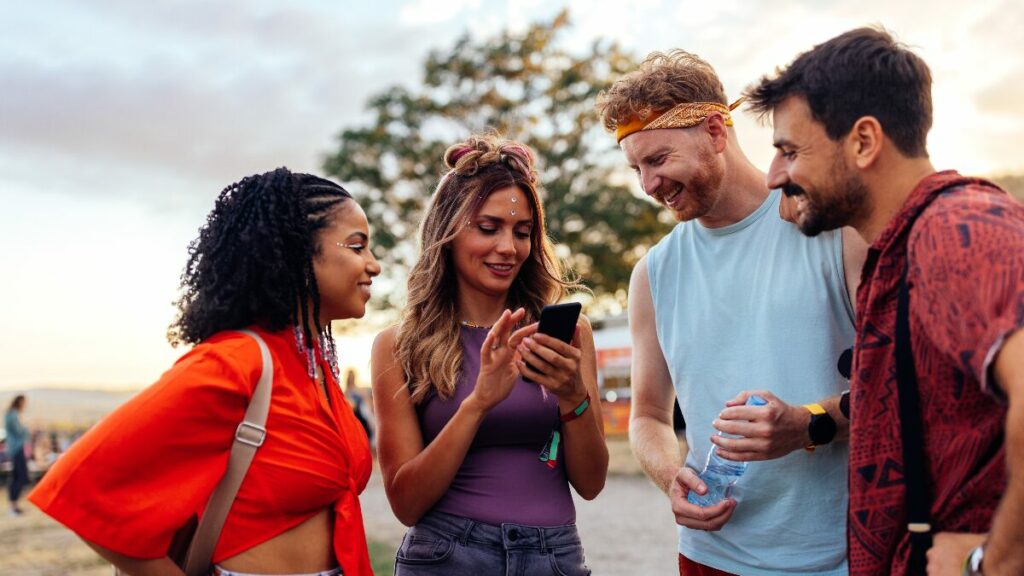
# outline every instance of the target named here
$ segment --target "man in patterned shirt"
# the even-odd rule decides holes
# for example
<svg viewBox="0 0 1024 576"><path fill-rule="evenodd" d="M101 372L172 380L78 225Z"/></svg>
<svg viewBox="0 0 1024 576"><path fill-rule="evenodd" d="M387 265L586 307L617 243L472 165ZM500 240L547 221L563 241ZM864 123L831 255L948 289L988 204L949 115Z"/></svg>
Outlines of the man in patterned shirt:
<svg viewBox="0 0 1024 576"><path fill-rule="evenodd" d="M808 236L849 224L871 245L857 296L856 345L852 379L848 533L850 574L912 574L903 473L903 458L894 351L897 300L904 272L909 290L909 328L920 403L927 493L934 544L927 554L928 574L1024 574L1024 368L1024 206L987 181L933 170L925 145L932 118L930 71L924 62L882 30L862 28L838 36L799 56L788 68L750 88L748 96L754 111L772 115L776 153L767 183L796 199L795 222Z"/></svg>

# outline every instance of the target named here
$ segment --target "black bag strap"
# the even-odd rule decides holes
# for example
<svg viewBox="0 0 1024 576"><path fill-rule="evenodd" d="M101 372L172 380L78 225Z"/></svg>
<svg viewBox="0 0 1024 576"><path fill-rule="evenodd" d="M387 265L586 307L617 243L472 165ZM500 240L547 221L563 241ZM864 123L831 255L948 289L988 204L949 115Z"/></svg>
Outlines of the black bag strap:
<svg viewBox="0 0 1024 576"><path fill-rule="evenodd" d="M900 282L895 333L896 371L899 403L906 505L910 550L908 574L926 574L926 553L932 544L926 461L921 416L919 392L910 337L909 320L909 290L907 280L909 262L905 265Z"/></svg>

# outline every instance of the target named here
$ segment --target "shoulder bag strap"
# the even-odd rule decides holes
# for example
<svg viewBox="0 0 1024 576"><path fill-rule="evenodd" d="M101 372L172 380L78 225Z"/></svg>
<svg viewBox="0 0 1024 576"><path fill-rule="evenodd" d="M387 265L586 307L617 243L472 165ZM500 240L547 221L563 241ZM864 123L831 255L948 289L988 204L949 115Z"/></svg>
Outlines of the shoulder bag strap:
<svg viewBox="0 0 1024 576"><path fill-rule="evenodd" d="M184 571L189 576L203 576L208 574L215 547L219 539L222 528L235 497L257 450L263 443L267 434L265 426L270 404L273 381L273 364L267 345L259 335L249 330L238 330L255 339L260 348L262 363L261 375L245 414L244 420L237 427L229 458L227 470L213 492L196 530L188 553Z"/></svg>
<svg viewBox="0 0 1024 576"><path fill-rule="evenodd" d="M907 282L908 261L904 269L900 283L895 331L896 365L903 458L903 469L910 549L909 574L924 574L926 569L926 553L932 544L929 501L926 477L927 473L920 405L920 400L909 329L909 290Z"/></svg>

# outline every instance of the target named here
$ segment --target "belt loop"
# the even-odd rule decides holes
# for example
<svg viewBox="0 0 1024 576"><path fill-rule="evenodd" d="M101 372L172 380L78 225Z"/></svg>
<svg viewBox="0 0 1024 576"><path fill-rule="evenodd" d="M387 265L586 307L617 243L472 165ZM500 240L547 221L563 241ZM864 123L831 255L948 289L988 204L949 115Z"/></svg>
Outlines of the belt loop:
<svg viewBox="0 0 1024 576"><path fill-rule="evenodd" d="M466 546L470 534L475 526L475 521L470 519L466 519L464 524L460 535L459 536L459 540L462 545Z"/></svg>

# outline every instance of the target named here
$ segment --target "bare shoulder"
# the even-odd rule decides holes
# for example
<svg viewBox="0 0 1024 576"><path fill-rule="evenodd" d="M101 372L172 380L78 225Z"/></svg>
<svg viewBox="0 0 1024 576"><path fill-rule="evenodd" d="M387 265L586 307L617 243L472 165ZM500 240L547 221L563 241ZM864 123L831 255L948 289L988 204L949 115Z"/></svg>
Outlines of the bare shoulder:
<svg viewBox="0 0 1024 576"><path fill-rule="evenodd" d="M581 335L590 335L592 338L593 332L593 327L591 322L586 314L580 314L578 324L581 330Z"/></svg>
<svg viewBox="0 0 1024 576"><path fill-rule="evenodd" d="M398 325L392 325L379 332L375 338L372 347L372 354L375 358L380 354L392 356L394 352L398 329Z"/></svg>
<svg viewBox="0 0 1024 576"><path fill-rule="evenodd" d="M653 299L651 293L646 254L636 265L631 274L628 296L628 314L631 331L638 321L649 321L653 316Z"/></svg>
<svg viewBox="0 0 1024 576"><path fill-rule="evenodd" d="M398 364L396 350L397 326L391 326L380 332L374 340L371 352L371 384L375 391L383 387L391 389L402 386L404 382L403 373Z"/></svg>
<svg viewBox="0 0 1024 576"><path fill-rule="evenodd" d="M648 267L648 254L643 255L631 272L630 283L630 294L640 283L644 286L649 286Z"/></svg>

